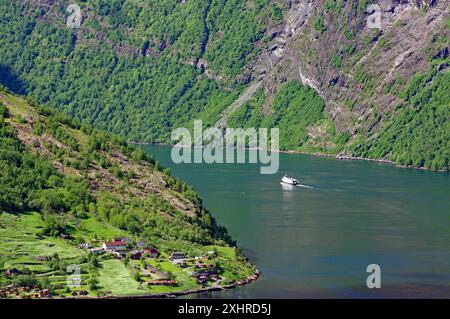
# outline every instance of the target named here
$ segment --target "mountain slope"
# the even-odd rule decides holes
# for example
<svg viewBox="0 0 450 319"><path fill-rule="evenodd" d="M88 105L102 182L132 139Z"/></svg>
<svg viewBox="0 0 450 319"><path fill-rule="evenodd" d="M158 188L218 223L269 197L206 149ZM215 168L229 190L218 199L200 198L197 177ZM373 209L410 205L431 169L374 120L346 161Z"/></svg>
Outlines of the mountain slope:
<svg viewBox="0 0 450 319"><path fill-rule="evenodd" d="M70 264L78 264L82 269L82 287L77 290L88 290L90 294L150 294L198 289L202 287L186 271L171 264L167 258L172 251L182 251L190 257L201 256L212 250L217 251L217 257L212 258L223 285L244 279L253 273L253 267L230 245L234 244L223 227L217 225L192 188L173 177L156 162L139 148L128 145L123 138L94 130L67 117L45 108L32 106L23 99L0 91L0 167L2 171L0 178L0 268L6 272L19 269L19 275L0 275L1 288L11 283L17 286L25 286L27 281L32 286L49 286L55 295L66 295L70 292L61 284L68 275L65 268ZM118 272L129 279L127 285L139 287L131 291L114 290L108 293L110 282L104 282L104 287L95 283L98 277L101 283L113 256L103 255L97 259L82 249L77 249L77 244L84 243L100 245L102 241L121 236L140 241L158 249L160 256L159 261L148 259L150 263L170 271L172 278L178 281L178 285L157 288L146 287L138 266L131 262L132 268ZM37 278L47 278L49 281L36 283ZM124 267L114 261L114 267Z"/></svg>
<svg viewBox="0 0 450 319"><path fill-rule="evenodd" d="M280 128L282 136L281 147L286 150L331 154L342 158L361 157L386 160L402 165L448 171L448 133L440 134L435 118L448 119L450 98L444 89L414 91L417 97L426 91L438 94L426 115L411 116L415 97L405 93L415 84L415 78L431 74L432 87L445 86L448 70L450 29L448 0L390 0L374 1L381 9L381 29L369 28L367 23L369 2L361 0L301 0L279 1L253 0L200 0L178 1L142 0L138 1L122 0L109 1L91 0L80 2L83 18L81 29L70 29L66 25L68 1L44 1L14 0L0 4L2 15L0 19L0 81L14 91L26 94L42 103L59 109L83 122L124 136L131 140L169 143L172 128L191 126L194 119L202 119L205 126L224 126L274 125ZM388 132L397 118L403 118L406 125L398 125L397 133ZM312 87L317 93L306 93L304 86ZM419 118L426 124L424 128L414 124ZM420 147L424 138L428 146ZM298 120L297 112L306 118ZM442 135L442 141L434 139L438 135ZM416 137L405 142L408 135Z"/></svg>
<svg viewBox="0 0 450 319"><path fill-rule="evenodd" d="M377 1L381 9L381 29L368 28L366 21L369 14L365 12L368 5L367 1L341 1L325 0L312 3L308 1L292 1L284 27L274 38L274 47L262 54L257 62L263 73L263 96L255 98L259 103L254 112L255 116L270 117L277 112L277 101L288 81L294 81L312 87L325 102L324 117L307 126L300 126L299 133L291 135L293 139L281 143L281 147L288 150L335 154L340 157L361 157L391 161L402 165L444 170L449 170L449 151L450 134L448 128L450 113L450 96L448 92L450 30L448 1ZM285 108L284 121L293 124L298 128L296 115ZM238 121L231 119L230 125L245 125L250 118ZM313 106L310 101L305 101L296 108L309 108ZM289 126L280 128L291 134ZM235 118L243 111L238 109Z"/></svg>
<svg viewBox="0 0 450 319"><path fill-rule="evenodd" d="M255 42L263 39L265 24L271 23L273 7L268 0L249 1L243 0L197 0L183 1L171 0L133 1L117 0L113 1L93 0L79 2L84 18L80 29L70 29L65 25L68 15L65 11L71 1L37 1L15 0L0 3L0 31L0 72L2 83L18 93L26 93L43 104L58 108L82 121L138 141L167 141L170 137L171 128L183 125L207 109L209 115L215 116L235 97L235 93L248 81L250 72L246 67L247 63L259 50Z"/></svg>

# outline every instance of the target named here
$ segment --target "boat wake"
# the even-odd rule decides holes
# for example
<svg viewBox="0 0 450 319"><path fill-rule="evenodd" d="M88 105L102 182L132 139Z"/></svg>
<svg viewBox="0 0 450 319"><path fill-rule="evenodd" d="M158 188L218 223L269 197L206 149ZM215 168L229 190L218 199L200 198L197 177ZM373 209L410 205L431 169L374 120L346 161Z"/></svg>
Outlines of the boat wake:
<svg viewBox="0 0 450 319"><path fill-rule="evenodd" d="M302 184L300 184L299 180L293 177L288 175L284 175L280 183L281 184L283 189L289 190L293 190L296 187L301 187L309 189L315 189L314 187Z"/></svg>
<svg viewBox="0 0 450 319"><path fill-rule="evenodd" d="M294 185L288 184L282 182L280 183L281 185L283 190L287 190L292 191L296 189L296 188L300 188L313 189L318 189L316 188L308 185L298 184Z"/></svg>
<svg viewBox="0 0 450 319"><path fill-rule="evenodd" d="M310 189L316 189L316 188L311 186L300 184L298 184L294 186Z"/></svg>

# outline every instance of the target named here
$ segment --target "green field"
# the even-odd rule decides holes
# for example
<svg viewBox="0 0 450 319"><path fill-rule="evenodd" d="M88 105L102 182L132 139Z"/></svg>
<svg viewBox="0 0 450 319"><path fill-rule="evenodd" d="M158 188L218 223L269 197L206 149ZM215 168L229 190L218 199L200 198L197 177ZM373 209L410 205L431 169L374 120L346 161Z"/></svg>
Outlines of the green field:
<svg viewBox="0 0 450 319"><path fill-rule="evenodd" d="M104 291L111 291L113 295L124 295L143 294L147 291L141 288L140 287L140 283L136 281L131 277L131 273L125 266L123 262L119 260L114 260L112 259L101 262L101 267L99 270L99 277L100 289Z"/></svg>
<svg viewBox="0 0 450 319"><path fill-rule="evenodd" d="M56 253L62 258L67 259L79 257L87 253L78 249L62 239L49 237L40 237L38 236L44 224L39 214L34 212L17 215L6 213L0 213L0 262L4 264L3 268L25 266L32 271L43 272L50 270L47 265L41 261L36 259L37 256L42 257L49 257Z"/></svg>
<svg viewBox="0 0 450 319"><path fill-rule="evenodd" d="M169 292L182 291L195 289L200 287L192 277L189 272L168 261L159 262L155 260L151 260L150 263L151 265L155 266L161 270L166 273L172 273L175 277L175 279L179 285L175 286L153 286L149 288L149 291L153 293L158 293Z"/></svg>
<svg viewBox="0 0 450 319"><path fill-rule="evenodd" d="M100 222L93 218L89 218L82 221L81 224L83 230L83 234L78 234L82 237L87 237L88 241L95 236L98 239L110 239L116 237L127 237L130 235L125 232L117 228L110 225L100 223Z"/></svg>

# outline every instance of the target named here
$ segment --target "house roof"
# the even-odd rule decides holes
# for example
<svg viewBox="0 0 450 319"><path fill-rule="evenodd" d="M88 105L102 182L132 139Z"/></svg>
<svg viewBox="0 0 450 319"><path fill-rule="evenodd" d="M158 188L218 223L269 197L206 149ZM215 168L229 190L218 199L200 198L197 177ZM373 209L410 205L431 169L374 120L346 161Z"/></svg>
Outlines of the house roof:
<svg viewBox="0 0 450 319"><path fill-rule="evenodd" d="M110 246L124 246L125 244L124 242L118 241L115 241L111 242L105 242L105 245Z"/></svg>

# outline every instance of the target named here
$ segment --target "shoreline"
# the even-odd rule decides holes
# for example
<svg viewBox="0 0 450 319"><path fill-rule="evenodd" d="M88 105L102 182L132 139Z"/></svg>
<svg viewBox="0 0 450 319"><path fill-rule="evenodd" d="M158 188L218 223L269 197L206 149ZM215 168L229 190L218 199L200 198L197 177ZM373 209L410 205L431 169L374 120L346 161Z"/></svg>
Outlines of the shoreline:
<svg viewBox="0 0 450 319"><path fill-rule="evenodd" d="M445 169L433 170L429 168L402 165L386 159L377 159L361 157L356 157L344 155L336 155L324 153L316 152L295 151L293 150L281 151L279 150L275 152L286 154L296 154L311 155L321 157L326 157L335 159L340 160L362 161L373 162L392 165L398 168L410 169L440 173L449 173L450 171ZM134 141L129 141L130 144L135 145L163 146L170 147L174 146L173 144L159 143L154 143ZM250 148L245 148L246 150L250 150Z"/></svg>
<svg viewBox="0 0 450 319"><path fill-rule="evenodd" d="M96 297L88 297L88 299L158 299L175 298L181 296L201 293L205 292L222 291L235 288L249 284L257 280L261 276L261 272L257 269L256 269L255 273L242 280L237 281L233 283L223 286L202 288L176 292L167 293L149 294L136 295L120 296L105 296L94 298ZM76 299L81 299L79 298L73 298Z"/></svg>

